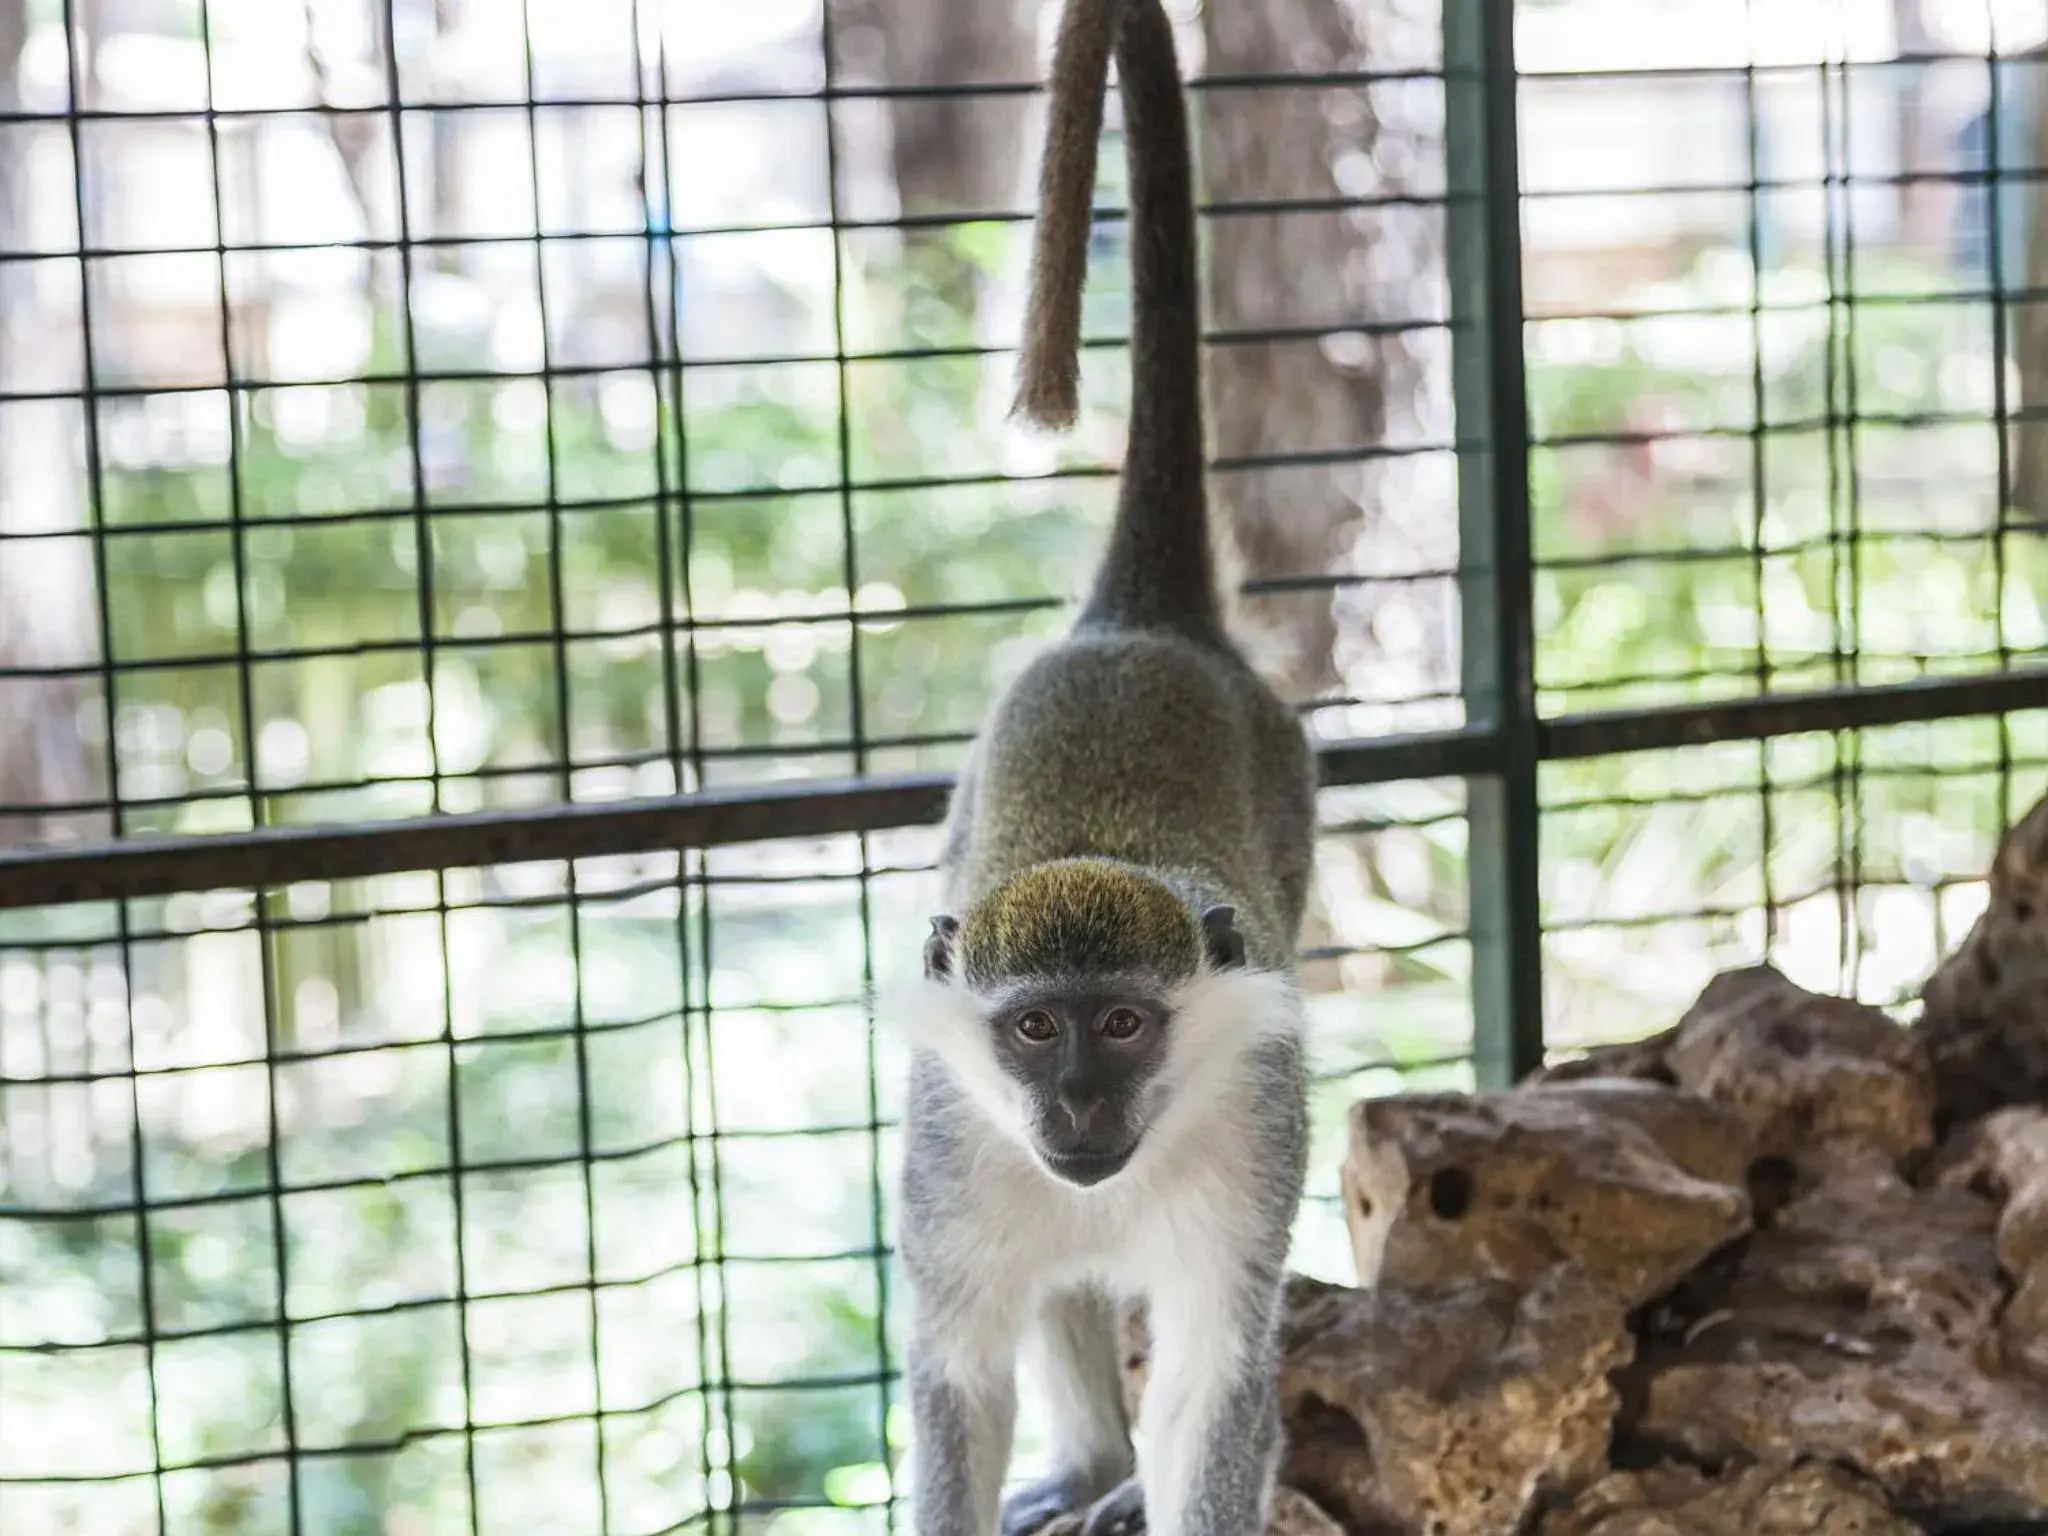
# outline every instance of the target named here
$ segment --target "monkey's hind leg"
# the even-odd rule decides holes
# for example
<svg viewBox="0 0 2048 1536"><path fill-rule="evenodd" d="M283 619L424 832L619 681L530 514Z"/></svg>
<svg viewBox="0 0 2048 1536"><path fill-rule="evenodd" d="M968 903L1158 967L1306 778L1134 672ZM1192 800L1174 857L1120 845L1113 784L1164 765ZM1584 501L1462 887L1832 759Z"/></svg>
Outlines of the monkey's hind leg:
<svg viewBox="0 0 2048 1536"><path fill-rule="evenodd" d="M1099 1289L1083 1288L1051 1294L1040 1308L1036 1338L1046 1381L1054 1440L1054 1471L1012 1494L1002 1507L1001 1536L1028 1536L1057 1517L1089 1509L1131 1475L1134 1461L1122 1392L1114 1305Z"/></svg>

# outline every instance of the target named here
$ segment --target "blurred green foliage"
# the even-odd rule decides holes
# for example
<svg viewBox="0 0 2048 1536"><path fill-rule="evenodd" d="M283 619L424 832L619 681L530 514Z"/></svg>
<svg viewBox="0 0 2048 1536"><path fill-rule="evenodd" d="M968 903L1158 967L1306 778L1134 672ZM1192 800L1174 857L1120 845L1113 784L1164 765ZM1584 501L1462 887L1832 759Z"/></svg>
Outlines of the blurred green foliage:
<svg viewBox="0 0 2048 1536"><path fill-rule="evenodd" d="M244 901L139 903L129 980L117 945L0 958L46 1033L114 1066L131 1013L142 1083L97 1150L10 1175L8 1199L92 1205L218 1197L100 1221L0 1222L9 1345L167 1331L156 1351L58 1352L0 1382L0 1416L63 1415L118 1398L81 1468L203 1462L165 1483L178 1531L280 1530L289 1488L277 1462L288 1420L301 1446L379 1448L299 1464L306 1530L389 1536L468 1529L464 1404L485 1424L472 1446L487 1529L595 1530L599 1467L614 1529L645 1531L742 1499L745 1529L874 1531L902 1426L877 1380L889 1272L861 1257L888 1218L867 1123L890 1112L859 999L867 963L860 887L789 883L769 850L714 859L684 902L661 856L605 866L618 889L572 907L555 876L507 871L296 889L272 900L304 923L258 943ZM1008 360L948 357L845 367L817 363L429 386L314 385L239 397L208 461L115 464L104 484L117 760L137 831L408 813L445 809L577 798L850 771L856 708L880 770L952 764L988 696L1060 619L1053 609L908 618L906 607L1062 597L1085 568L1109 504L1106 478L998 481L1056 461L1025 458L998 420ZM2048 571L2037 539L1995 536L1996 437L1939 420L1992 406L1984 314L1959 306L1872 302L1828 310L1817 273L1767 272L1753 349L1747 275L1713 258L1654 304L1734 314L1532 325L1530 396L1541 447L1534 459L1542 702L1552 711L1983 666L1999 649L2037 649ZM1736 912L1829 889L1852 815L1865 878L1937 886L1979 868L2000 814L1998 760L2048 753L2040 717L1983 723L1562 766L1546 773L1546 905L1557 924L1555 1002L1573 1028L1631 1032L1716 954L1791 938L1741 930ZM1401 1082L1459 1082L1464 1044L1463 831L1455 788L1396 785L1356 797L1361 832L1333 837L1321 898L1334 933L1393 951L1315 1001L1336 1076L1318 1100L1319 1137L1332 1143L1350 1097ZM933 297L912 250L909 266L875 265L851 302L919 345L967 340L958 309ZM153 1519L126 1484L45 1489L22 1529L123 1532ZM1570 924L1638 901L1679 913L1677 978L1629 969L1649 940L1606 931L1590 949ZM915 880L883 879L867 895L881 967L921 919ZM1093 353L1088 384L1097 419L1114 418L1123 386L1109 353ZM998 231L974 229L938 265L1003 262ZM1754 786L1768 780L1780 837L1761 847ZM1768 423L1803 425L1752 443L1758 398ZM1874 419L1828 429L1829 401ZM1847 811L1835 780L1862 770Z"/></svg>

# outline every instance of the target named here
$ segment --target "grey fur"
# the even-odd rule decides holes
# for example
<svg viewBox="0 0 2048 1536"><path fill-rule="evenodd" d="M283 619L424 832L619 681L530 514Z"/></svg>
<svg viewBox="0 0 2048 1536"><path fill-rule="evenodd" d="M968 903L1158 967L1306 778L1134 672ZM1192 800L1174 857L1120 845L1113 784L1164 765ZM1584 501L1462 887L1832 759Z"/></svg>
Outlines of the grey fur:
<svg viewBox="0 0 2048 1536"><path fill-rule="evenodd" d="M1104 1529L1143 1509L1155 1536L1252 1536L1263 1523L1280 1439L1275 1373L1281 1269L1306 1172L1307 1084L1299 1037L1284 1030L1230 1041L1228 1059L1190 1104L1155 1103L1145 1136L1130 1167L1085 1190L1061 1183L1002 1131L933 1049L915 1053L909 1084L899 1246L910 1287L916 1536L1012 1536L1055 1513L1096 1505ZM1070 859L1107 858L1142 871L1182 903L1207 955L1197 986L1290 973L1314 856L1314 760L1293 712L1259 679L1224 633L1204 495L1193 203L1185 110L1169 25L1157 0L1068 0L1058 55L1022 408L1056 419L1078 301L1075 187L1082 245L1112 29L1132 176L1133 419L1117 519L1099 575L1072 634L1027 669L990 713L951 803L941 859L949 914L933 969L957 985L988 970L987 956L953 957L1010 882ZM1013 1361L1027 1337L1039 1346L1054 1404L1055 1472L999 1506L1014 1421ZM1111 1291L1144 1299L1154 1342L1136 1463L1120 1391ZM1001 952L1042 956L1046 946L1018 941L1011 912ZM1234 908L1239 959L1215 908Z"/></svg>

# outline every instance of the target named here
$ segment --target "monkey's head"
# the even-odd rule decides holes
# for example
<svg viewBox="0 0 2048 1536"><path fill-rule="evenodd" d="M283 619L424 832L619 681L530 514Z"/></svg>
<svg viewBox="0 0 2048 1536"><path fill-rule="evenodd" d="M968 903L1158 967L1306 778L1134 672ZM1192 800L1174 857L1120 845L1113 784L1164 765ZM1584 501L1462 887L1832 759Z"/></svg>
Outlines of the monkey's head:
<svg viewBox="0 0 2048 1536"><path fill-rule="evenodd" d="M1097 1184L1124 1170L1171 1092L1168 1069L1188 1005L1206 976L1244 968L1245 950L1232 907L1211 904L1198 911L1168 883L1138 868L1106 859L1069 859L1032 867L992 891L959 917L935 917L925 951L925 978L948 989L971 1012L945 1052L980 1098L1056 1177L1079 1186Z"/></svg>

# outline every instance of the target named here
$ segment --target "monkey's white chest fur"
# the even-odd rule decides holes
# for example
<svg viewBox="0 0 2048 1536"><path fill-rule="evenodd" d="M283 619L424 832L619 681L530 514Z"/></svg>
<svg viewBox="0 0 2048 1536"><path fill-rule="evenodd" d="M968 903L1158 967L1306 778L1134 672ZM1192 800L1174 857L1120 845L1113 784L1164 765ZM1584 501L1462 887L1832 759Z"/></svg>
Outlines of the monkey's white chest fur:
<svg viewBox="0 0 2048 1536"><path fill-rule="evenodd" d="M1058 1180L1022 1148L990 1136L984 1155L983 1214L1000 1218L981 1227L982 1242L1000 1234L969 1262L987 1285L1018 1288L1017 1303L1029 1307L1039 1294L1090 1280L1126 1296L1150 1295L1164 1282L1203 1289L1197 1273L1208 1267L1232 1270L1259 1223L1260 1209L1243 1175L1250 1141L1228 1111L1247 1109L1238 1095L1211 1100L1210 1110L1226 1112L1204 1130L1142 1150L1129 1169L1100 1186L1082 1189Z"/></svg>
<svg viewBox="0 0 2048 1536"><path fill-rule="evenodd" d="M964 989L928 981L903 996L898 1014L914 1044L932 1052L981 1112L960 1127L973 1163L973 1215L931 1235L945 1251L928 1256L981 1293L1013 1291L1006 1299L1027 1310L1042 1293L1088 1279L1127 1294L1151 1294L1163 1284L1205 1291L1201 1271L1216 1265L1218 1285L1271 1224L1271 1188L1253 1172L1262 1161L1260 1119L1275 1103L1268 1046L1282 1042L1299 1049L1303 1015L1292 979L1276 972L1204 971L1174 996L1170 1050L1150 1094L1146 1131L1127 1168L1092 1188L1076 1186L1053 1175L1030 1148L1023 1087L1007 1076L988 1045L988 1025Z"/></svg>

